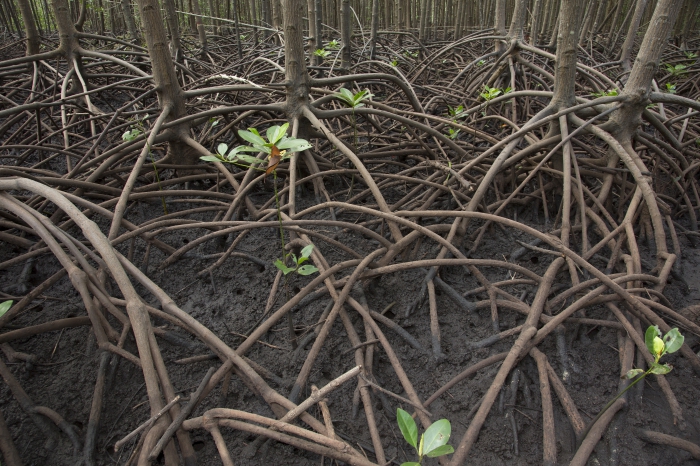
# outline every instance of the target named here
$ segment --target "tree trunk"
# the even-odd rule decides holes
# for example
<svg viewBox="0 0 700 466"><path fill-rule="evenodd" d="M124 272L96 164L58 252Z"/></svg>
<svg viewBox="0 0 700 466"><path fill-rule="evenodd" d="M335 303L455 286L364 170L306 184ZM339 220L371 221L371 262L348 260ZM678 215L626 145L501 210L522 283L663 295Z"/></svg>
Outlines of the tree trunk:
<svg viewBox="0 0 700 466"><path fill-rule="evenodd" d="M316 23L315 10L315 4L314 0L307 0L307 10L309 29L309 42L308 49L309 61L312 65L316 65L316 57L313 52L318 48L317 43Z"/></svg>
<svg viewBox="0 0 700 466"><path fill-rule="evenodd" d="M538 42L539 30L540 23L539 25L540 18L542 11L542 6L543 0L534 0L533 13L532 17L532 21L530 29L530 43L534 46L536 46Z"/></svg>
<svg viewBox="0 0 700 466"><path fill-rule="evenodd" d="M585 4L577 0L562 0L557 33L557 44L555 66L554 93L551 104L556 109L567 108L575 105L575 87L577 56L579 23Z"/></svg>
<svg viewBox="0 0 700 466"><path fill-rule="evenodd" d="M171 37L171 49L177 62L180 62L183 56L183 52L181 47L180 34L177 14L174 0L163 0L164 7L166 14L166 18Z"/></svg>
<svg viewBox="0 0 700 466"><path fill-rule="evenodd" d="M29 0L18 0L19 7L24 21L24 26L27 37L27 46L26 55L34 55L39 53L40 49L40 37L36 26L35 19L29 4Z"/></svg>
<svg viewBox="0 0 700 466"><path fill-rule="evenodd" d="M523 31L525 19L527 11L527 0L516 0L512 19L508 35L511 39L515 39L522 40L524 35Z"/></svg>
<svg viewBox="0 0 700 466"><path fill-rule="evenodd" d="M494 21L494 31L496 35L501 36L506 36L505 22L506 24L506 0L495 0ZM501 54L505 49L505 44L500 40L496 40L495 45L495 50Z"/></svg>
<svg viewBox="0 0 700 466"><path fill-rule="evenodd" d="M308 105L308 98L310 87L309 78L305 62L303 40L303 26L304 4L303 0L283 0L284 9L285 65L285 72L287 91L286 109L288 118L294 118L300 115L303 107Z"/></svg>
<svg viewBox="0 0 700 466"><path fill-rule="evenodd" d="M650 90L652 81L657 70L659 61L680 10L681 3L676 0L659 0L641 45L628 80L621 95L629 98L620 109L613 113L605 128L619 139L628 139L632 136L641 122L641 115L647 104L647 97Z"/></svg>
<svg viewBox="0 0 700 466"><path fill-rule="evenodd" d="M620 58L623 70L627 71L631 69L631 64L630 57L641 19L647 4L647 0L637 0L634 15L628 29L626 37L621 50Z"/></svg>
<svg viewBox="0 0 700 466"><path fill-rule="evenodd" d="M121 2L124 18L130 36L133 42L140 43L141 40L139 32L136 26L135 18L131 9L129 0L121 0Z"/></svg>
<svg viewBox="0 0 700 466"><path fill-rule="evenodd" d="M372 5L371 27L370 46L370 59L373 60L376 58L376 46L378 29L379 21L379 0L373 0Z"/></svg>
<svg viewBox="0 0 700 466"><path fill-rule="evenodd" d="M200 7L199 0L192 0L192 5L193 11L195 18L196 27L201 47L202 47L201 54L202 56L206 55L208 49L206 32L204 27L203 20Z"/></svg>
<svg viewBox="0 0 700 466"><path fill-rule="evenodd" d="M351 60L352 46L351 42L352 34L352 15L350 7L350 0L342 0L341 17L341 42L342 46L341 51L341 68L347 72L349 72L351 65Z"/></svg>

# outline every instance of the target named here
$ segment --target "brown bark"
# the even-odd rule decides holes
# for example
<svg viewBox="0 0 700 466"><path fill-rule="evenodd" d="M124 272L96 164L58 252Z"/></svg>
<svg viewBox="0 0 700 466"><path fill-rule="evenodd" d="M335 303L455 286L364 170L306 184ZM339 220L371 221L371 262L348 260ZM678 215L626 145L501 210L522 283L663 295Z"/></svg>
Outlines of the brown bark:
<svg viewBox="0 0 700 466"><path fill-rule="evenodd" d="M27 35L27 48L26 55L34 55L40 52L40 39L33 14L28 0L18 0L19 7L23 18L25 31Z"/></svg>
<svg viewBox="0 0 700 466"><path fill-rule="evenodd" d="M130 36L133 41L138 43L141 41L139 32L136 26L135 18L131 9L129 0L121 0L122 9L127 28Z"/></svg>
<svg viewBox="0 0 700 466"><path fill-rule="evenodd" d="M626 37L621 50L620 59L622 63L622 68L626 71L631 69L631 64L630 57L641 19L647 4L647 0L637 0L634 15L628 29Z"/></svg>
<svg viewBox="0 0 700 466"><path fill-rule="evenodd" d="M303 0L282 0L285 12L284 19L285 53L285 72L287 91L287 98L286 105L288 118L293 118L300 115L303 107L308 105L309 79L304 56L303 35L303 26L304 4Z"/></svg>
<svg viewBox="0 0 700 466"><path fill-rule="evenodd" d="M341 42L342 46L341 51L341 68L347 72L349 72L351 65L351 58L352 46L351 42L352 34L352 15L350 7L350 0L342 0L341 17Z"/></svg>

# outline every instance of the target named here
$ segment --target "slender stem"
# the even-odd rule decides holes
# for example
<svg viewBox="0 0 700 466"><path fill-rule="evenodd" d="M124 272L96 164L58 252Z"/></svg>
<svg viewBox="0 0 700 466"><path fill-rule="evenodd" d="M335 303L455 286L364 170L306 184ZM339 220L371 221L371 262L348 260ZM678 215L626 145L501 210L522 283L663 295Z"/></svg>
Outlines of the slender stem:
<svg viewBox="0 0 700 466"><path fill-rule="evenodd" d="M580 436L579 441L579 445L583 441L593 425L597 422L604 413L623 395L636 384L650 374L653 367L652 365L646 372L636 379L631 383L624 389L617 394L613 399L609 401L593 420L589 423L587 427Z"/></svg>
<svg viewBox="0 0 700 466"><path fill-rule="evenodd" d="M281 209L279 200L279 196L277 186L277 175L276 170L273 171L274 179L274 190L276 205L278 221L279 221L279 229L281 245L282 255L282 263L286 266L287 262L285 252L285 245L284 234L283 223L281 215Z"/></svg>

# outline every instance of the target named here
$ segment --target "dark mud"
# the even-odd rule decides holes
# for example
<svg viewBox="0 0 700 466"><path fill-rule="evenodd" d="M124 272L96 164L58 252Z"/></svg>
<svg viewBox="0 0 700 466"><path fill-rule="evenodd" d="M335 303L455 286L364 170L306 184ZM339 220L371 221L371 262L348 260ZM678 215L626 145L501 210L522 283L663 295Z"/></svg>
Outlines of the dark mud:
<svg viewBox="0 0 700 466"><path fill-rule="evenodd" d="M136 239L132 257L179 305L234 349L262 316L276 270L271 264L279 255L277 231L257 229L250 233L237 249L255 256L268 266L235 257L209 277L198 279L196 273L211 262L193 255L164 270L157 269L163 257L154 247L147 265L142 263L145 251L144 242ZM418 350L380 323L417 392L423 400L470 365L498 352L508 351L515 337L509 337L487 348L473 349L471 344L493 335L489 308L468 313L439 291L437 297L443 358L439 363L433 358L427 301L409 317L405 314L418 295L425 272L416 270L384 276L364 287L370 309L380 312L393 304L386 314L411 334L424 349ZM700 443L700 386L698 376L681 356L671 355L667 361L675 367L667 377L683 410L685 425L675 427L665 398L651 376L640 389L630 391L628 407L617 416L589 461L589 465L700 465L682 450L645 443L634 434L637 428L661 431ZM99 359L95 339L88 327L78 327L11 342L13 349L37 356L36 364L9 363L12 372L35 404L55 409L84 438ZM518 392L512 392L510 376L469 457L468 464L507 465L542 464L542 427L540 394L536 364L527 356L518 365ZM566 327L566 363L551 337L541 347L566 386L587 423L617 392L619 378L618 333L610 328L571 325ZM115 453L112 445L150 417L141 370L127 361L111 358L110 376L98 440L97 465L125 464L136 441ZM47 449L46 438L21 408L4 383L0 387L0 406L24 463L28 465L73 465L78 457L68 437L53 428L57 443ZM190 356L210 354L204 345L174 326L154 319L154 325L172 332L177 338L157 338L176 391L189 396L210 367L219 367L216 359L182 365L173 362ZM310 347L293 352L284 320L253 347L247 356L279 377L270 384L286 397ZM458 384L429 406L434 419L447 418L452 422L452 445L457 445L475 408L497 372L497 364ZM268 442L251 458L245 450L255 436L224 429L223 434L236 465L291 465L332 464L310 453L283 444ZM86 315L80 296L65 277L30 306L11 326L18 328L67 317ZM370 435L362 413L353 417L354 381L330 394L328 401L337 433L373 459ZM322 386L354 366L354 355L342 324L338 320L313 370L302 398L310 394L310 384ZM374 393L373 398L387 456L396 464L414 459L395 424L396 407L410 408L389 397L383 398ZM193 417L213 407L229 407L274 418L269 407L234 376L226 393L219 387L194 411ZM674 310L700 303L700 253L685 243L682 273L689 288L674 278L664 291ZM559 464L567 464L577 447L574 432L557 399L553 397ZM519 234L494 228L474 256L480 258L508 257ZM315 324L330 299L326 294L293 313L299 340ZM382 349L376 350L373 372L384 389L406 396ZM213 441L205 431L191 432L200 465L221 464ZM375 250L377 243L349 232L328 228L323 232L362 254ZM442 268L441 278L462 293L480 286L462 267ZM27 285L32 288L58 270L57 260L46 254L35 261ZM542 275L553 257L528 253L517 260ZM160 237L175 247L196 239L201 232L189 230ZM159 216L159 204L133 206L126 217L143 222L141 215ZM500 310L501 331L522 324L525 317L508 310ZM316 243L330 263L349 258L346 254L321 241ZM508 290L531 303L536 287L518 284ZM3 286L15 284L24 264L2 271ZM484 274L493 282L517 277L484 268ZM587 309L588 318L611 319L603 307ZM207 243L195 250L199 257L217 252L217 245ZM424 242L418 256L435 257L436 245ZM0 261L14 257L13 245L2 244ZM288 285L293 294L310 279L299 276ZM348 309L359 335L365 334L360 317ZM314 203L312 195L301 192L301 208ZM686 334L695 352L700 350L697 337ZM157 302L141 288L141 294L157 308ZM475 301L488 299L486 293L468 297ZM136 354L135 343L130 339L125 348ZM285 299L283 289L277 297L277 308ZM168 206L174 210L188 208L182 204ZM128 245L118 248L128 255Z"/></svg>

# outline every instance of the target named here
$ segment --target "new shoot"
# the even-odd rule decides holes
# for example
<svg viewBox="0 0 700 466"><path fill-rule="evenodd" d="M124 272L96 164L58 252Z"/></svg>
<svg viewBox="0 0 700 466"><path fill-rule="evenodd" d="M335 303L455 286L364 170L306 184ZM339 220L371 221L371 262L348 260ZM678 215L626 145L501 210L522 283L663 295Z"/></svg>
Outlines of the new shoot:
<svg viewBox="0 0 700 466"><path fill-rule="evenodd" d="M451 432L451 423L446 419L441 419L430 425L418 442L418 432L416 424L414 420L410 414L398 407L397 412L397 421L400 429L406 441L416 450L418 457L418 462L405 462L400 466L421 466L424 457L434 458L450 454L454 452L453 447L447 444L449 440Z"/></svg>

